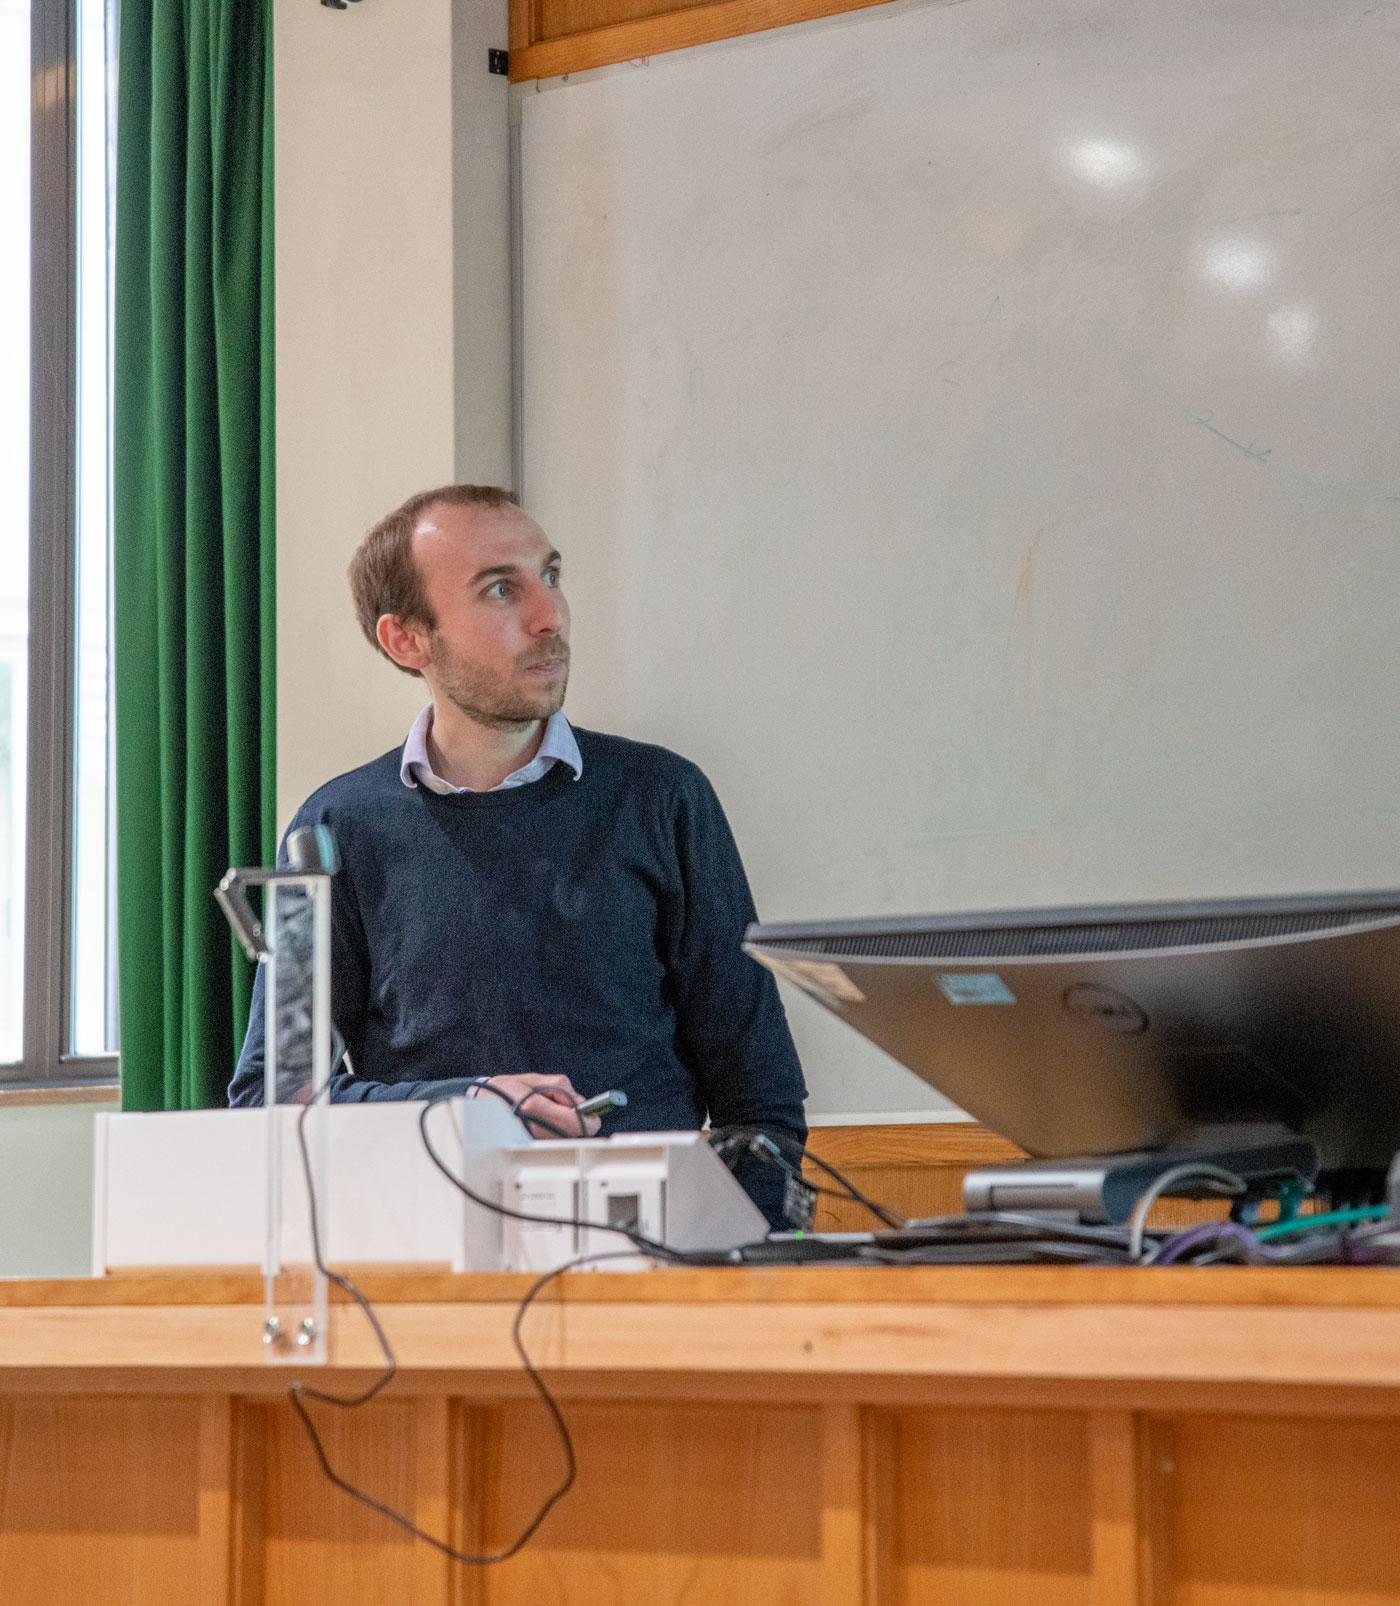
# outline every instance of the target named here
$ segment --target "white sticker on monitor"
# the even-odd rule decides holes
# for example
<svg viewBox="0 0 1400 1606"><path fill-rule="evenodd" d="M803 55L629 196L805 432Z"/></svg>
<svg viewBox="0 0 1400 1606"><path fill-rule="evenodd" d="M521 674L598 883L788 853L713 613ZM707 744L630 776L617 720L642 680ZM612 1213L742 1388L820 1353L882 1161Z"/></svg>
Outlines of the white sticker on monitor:
<svg viewBox="0 0 1400 1606"><path fill-rule="evenodd" d="M1004 1005L1017 1003L1015 996L998 975L987 973L939 973L937 977L938 986L950 1003L957 1005Z"/></svg>

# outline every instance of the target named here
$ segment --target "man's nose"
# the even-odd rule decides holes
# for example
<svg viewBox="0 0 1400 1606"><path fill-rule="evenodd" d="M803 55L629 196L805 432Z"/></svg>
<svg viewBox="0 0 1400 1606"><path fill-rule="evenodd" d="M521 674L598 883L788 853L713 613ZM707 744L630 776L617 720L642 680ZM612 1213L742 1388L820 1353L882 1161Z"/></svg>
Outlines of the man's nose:
<svg viewBox="0 0 1400 1606"><path fill-rule="evenodd" d="M556 588L540 587L534 597L528 627L532 634L545 635L556 635L561 633L567 615L562 593Z"/></svg>

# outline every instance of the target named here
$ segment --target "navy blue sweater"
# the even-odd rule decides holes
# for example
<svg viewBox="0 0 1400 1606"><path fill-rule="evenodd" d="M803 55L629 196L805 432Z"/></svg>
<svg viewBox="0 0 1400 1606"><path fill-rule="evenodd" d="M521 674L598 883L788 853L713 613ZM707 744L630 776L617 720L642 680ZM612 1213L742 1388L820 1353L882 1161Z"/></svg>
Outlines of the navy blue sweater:
<svg viewBox="0 0 1400 1606"><path fill-rule="evenodd" d="M607 1129L661 1130L744 1124L802 1141L805 1085L772 976L740 952L740 939L755 910L738 853L716 795L699 768L665 749L578 729L582 776L557 763L539 782L504 791L443 796L402 785L399 748L326 784L303 805L289 829L325 822L335 834L342 866L332 881L332 1014L350 1058L332 1077L333 1100L418 1099L452 1078L529 1072L566 1074L584 1096L617 1087L630 1099ZM232 1105L259 1104L263 1096L263 974L259 969L248 1032L228 1096ZM739 1175L771 1220L778 1219L781 1179L766 1168L745 1165Z"/></svg>

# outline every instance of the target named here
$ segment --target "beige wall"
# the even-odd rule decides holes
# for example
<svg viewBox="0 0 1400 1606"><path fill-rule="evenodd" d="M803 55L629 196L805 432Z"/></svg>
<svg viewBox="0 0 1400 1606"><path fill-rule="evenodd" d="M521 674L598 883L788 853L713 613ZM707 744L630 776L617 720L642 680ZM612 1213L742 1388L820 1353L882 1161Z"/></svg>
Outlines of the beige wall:
<svg viewBox="0 0 1400 1606"><path fill-rule="evenodd" d="M278 469L278 823L320 782L383 751L398 740L421 700L418 684L388 668L361 640L351 615L344 573L353 546L370 523L416 489L458 478L508 482L510 474L509 234L507 80L486 73L487 47L506 43L505 0L369 0L342 13L314 4L281 5L275 11Z"/></svg>
<svg viewBox="0 0 1400 1606"><path fill-rule="evenodd" d="M0 1241L0 1277L53 1277L86 1276L91 1270L94 1120L99 1111L116 1109L116 1102L0 1107Z"/></svg>

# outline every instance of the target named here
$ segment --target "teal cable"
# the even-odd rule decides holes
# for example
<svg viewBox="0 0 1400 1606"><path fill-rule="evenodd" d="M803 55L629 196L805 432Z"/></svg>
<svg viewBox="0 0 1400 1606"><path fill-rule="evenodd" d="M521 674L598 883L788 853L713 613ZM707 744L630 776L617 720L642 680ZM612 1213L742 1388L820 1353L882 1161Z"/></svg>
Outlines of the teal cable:
<svg viewBox="0 0 1400 1606"><path fill-rule="evenodd" d="M1304 1215L1256 1229L1256 1236L1263 1241L1314 1228L1348 1225L1385 1218L1391 1214L1389 1206L1378 1205L1353 1208L1314 1215Z"/></svg>

